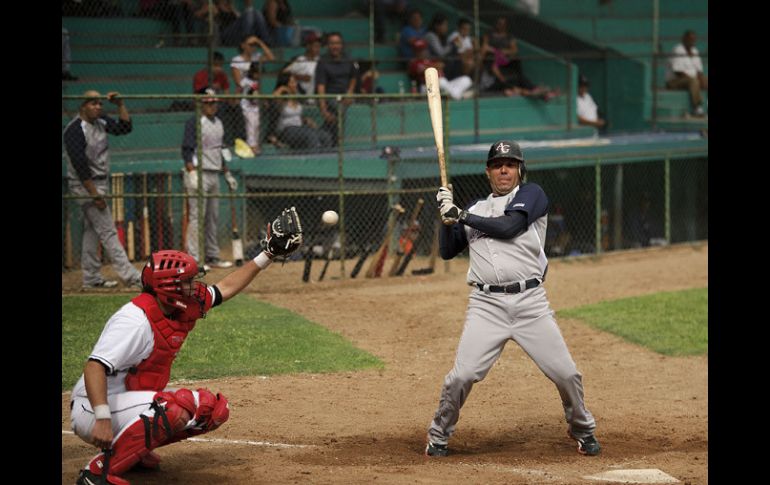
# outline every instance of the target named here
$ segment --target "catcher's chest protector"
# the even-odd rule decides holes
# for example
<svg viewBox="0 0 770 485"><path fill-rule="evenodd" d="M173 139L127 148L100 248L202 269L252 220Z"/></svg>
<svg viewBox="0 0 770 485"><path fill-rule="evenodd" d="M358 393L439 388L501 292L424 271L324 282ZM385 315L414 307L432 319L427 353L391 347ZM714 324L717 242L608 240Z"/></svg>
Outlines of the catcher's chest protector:
<svg viewBox="0 0 770 485"><path fill-rule="evenodd" d="M154 336L154 345L151 354L137 366L130 368L125 380L126 389L130 391L150 391L162 391L169 381L171 366L187 335L194 328L195 322L182 323L166 318L152 295L143 293L132 300L134 304L141 308L149 319Z"/></svg>

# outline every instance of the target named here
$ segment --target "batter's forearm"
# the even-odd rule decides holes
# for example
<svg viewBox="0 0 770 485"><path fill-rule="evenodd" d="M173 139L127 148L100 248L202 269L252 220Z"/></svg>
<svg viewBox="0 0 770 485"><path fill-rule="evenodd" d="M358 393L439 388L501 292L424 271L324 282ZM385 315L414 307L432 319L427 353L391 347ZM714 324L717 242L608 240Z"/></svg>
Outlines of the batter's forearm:
<svg viewBox="0 0 770 485"><path fill-rule="evenodd" d="M462 223L480 231L489 236L498 239L510 239L515 237L527 229L527 216L519 211L515 211L498 217L484 217L468 213L462 221Z"/></svg>

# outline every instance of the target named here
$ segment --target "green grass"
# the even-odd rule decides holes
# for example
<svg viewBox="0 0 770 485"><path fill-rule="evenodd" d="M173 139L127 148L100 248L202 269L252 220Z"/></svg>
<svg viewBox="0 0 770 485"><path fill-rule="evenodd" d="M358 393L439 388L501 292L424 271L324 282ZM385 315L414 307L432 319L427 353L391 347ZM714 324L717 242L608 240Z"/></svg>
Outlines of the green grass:
<svg viewBox="0 0 770 485"><path fill-rule="evenodd" d="M594 327L607 331L662 354L673 356L699 355L708 353L708 288L702 288L673 292L664 292L640 297L628 298L560 311L558 316L579 319Z"/></svg>
<svg viewBox="0 0 770 485"><path fill-rule="evenodd" d="M372 355L355 347L342 337L288 310L276 307L244 295L239 295L221 306L213 309L206 318L198 321L194 330L189 335L172 368L171 380L190 379L204 379L240 375L264 375L306 372L311 373L334 372L383 367L383 363ZM83 366L109 317L129 300L125 295L78 295L62 297L62 391L70 389L81 375Z"/></svg>

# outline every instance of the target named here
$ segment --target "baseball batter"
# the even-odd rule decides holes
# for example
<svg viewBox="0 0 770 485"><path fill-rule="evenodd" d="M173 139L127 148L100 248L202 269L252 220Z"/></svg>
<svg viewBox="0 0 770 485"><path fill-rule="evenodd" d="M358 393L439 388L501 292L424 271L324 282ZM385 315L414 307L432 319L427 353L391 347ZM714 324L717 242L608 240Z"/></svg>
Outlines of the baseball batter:
<svg viewBox="0 0 770 485"><path fill-rule="evenodd" d="M270 264L274 256L288 256L301 245L302 237L299 217L293 207L284 211L268 230L265 248L259 255L212 286L194 280L200 274L196 260L189 255L175 250L164 250L153 253L141 273L143 291L120 309L109 319L85 365L83 374L73 389L71 404L71 424L73 432L86 442L103 449L81 470L77 485L96 485L106 476L106 482L115 485L128 485L121 475L137 464L150 468L157 468L160 459L152 450L156 448L216 429L229 418L229 407L226 397L202 388L196 390L167 388L173 362L197 319L204 317L209 310L236 295Z"/></svg>
<svg viewBox="0 0 770 485"><path fill-rule="evenodd" d="M440 234L440 250L443 260L451 259L468 247L470 255L470 266L467 277L468 284L472 286L463 332L459 342L454 366L445 378L438 408L428 430L428 443L424 454L430 456L444 456L448 454L447 442L454 432L460 411L474 384L482 380L499 357L508 340L515 340L559 390L568 426L567 434L576 441L580 454L597 455L600 451L600 445L594 436L595 420L584 404L582 378L569 352L555 320L543 286L548 264L544 249L547 221L548 199L541 187L533 183L522 183L526 172L524 158L518 143L500 140L492 145L488 153L486 173L493 193L486 198L475 202L462 211L454 204L451 187L441 187L436 196L444 225Z"/></svg>

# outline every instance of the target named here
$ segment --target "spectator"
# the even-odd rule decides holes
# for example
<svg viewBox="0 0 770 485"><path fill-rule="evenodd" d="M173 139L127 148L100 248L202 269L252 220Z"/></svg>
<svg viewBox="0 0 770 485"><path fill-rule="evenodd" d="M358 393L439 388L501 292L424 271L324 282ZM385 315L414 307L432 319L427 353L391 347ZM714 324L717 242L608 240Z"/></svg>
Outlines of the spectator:
<svg viewBox="0 0 770 485"><path fill-rule="evenodd" d="M199 120L194 116L186 122L181 150L184 163L184 183L187 194L194 197L188 200L189 223L187 228L186 241L187 252L196 260L200 262L198 240L198 206L196 197L198 193L198 158L196 137L197 125L200 124L200 135L203 160L201 166L202 179L201 183L202 193L216 197L205 198L204 209L205 270L210 266L221 268L231 267L233 262L220 260L219 254L218 237L219 201L219 174L222 172L231 190L237 190L237 181L228 170L221 152L223 147L224 127L221 120L217 117L218 101L212 88L206 88L200 94L208 95L200 100L202 116Z"/></svg>
<svg viewBox="0 0 770 485"><path fill-rule="evenodd" d="M193 80L193 93L198 93L205 88L210 86L219 94L225 94L229 92L229 81L226 73L223 67L225 59L223 54L218 51L214 51L212 58L212 70L211 68L212 78L209 82L209 70L206 66L195 73Z"/></svg>
<svg viewBox="0 0 770 485"><path fill-rule="evenodd" d="M384 89L380 86L374 87L376 81L379 77L379 71L376 70L376 60L374 64L370 61L361 61L359 64L361 74L357 86L357 93L364 94L384 93Z"/></svg>
<svg viewBox="0 0 770 485"><path fill-rule="evenodd" d="M462 67L457 52L457 45L448 41L448 37L449 25L447 17L442 13L436 13L432 18L429 29L423 38L427 44L430 57L444 62L446 75L448 79L453 79L461 74Z"/></svg>
<svg viewBox="0 0 770 485"><path fill-rule="evenodd" d="M491 91L502 91L507 96L520 95L530 97L539 97L547 101L558 95L560 90L552 90L544 86L537 86L527 78L523 71L521 61L517 56L518 52L518 45L516 39L508 33L508 23L506 17L499 17L495 23L494 29L484 35L481 50L484 57L485 73L485 79L481 82L485 89Z"/></svg>
<svg viewBox="0 0 770 485"><path fill-rule="evenodd" d="M245 124L246 140L256 157L261 154L260 139L260 100L242 98L240 103ZM252 62L246 76L241 82L242 93L248 95L260 93L260 66L258 62Z"/></svg>
<svg viewBox="0 0 770 485"><path fill-rule="evenodd" d="M425 93L425 70L429 67L434 67L438 70L439 76L439 85L442 92L446 92L454 99L462 99L466 91L471 87L473 83L470 77L465 75L459 76L449 82L443 73L444 65L443 61L431 59L428 53L427 44L424 39L419 39L414 44L414 49L416 53L416 57L410 61L408 68L408 72L411 79L415 81L420 87L421 92Z"/></svg>
<svg viewBox="0 0 770 485"><path fill-rule="evenodd" d="M279 100L279 113L276 125L276 136L281 143L292 148L318 149L332 147L332 139L329 133L318 128L314 120L303 115L303 105L296 99ZM277 96L298 94L298 81L294 75L284 71L279 77L278 88L272 93Z"/></svg>
<svg viewBox="0 0 770 485"><path fill-rule="evenodd" d="M592 126L602 130L606 129L607 122L598 116L598 108L592 97L588 92L589 82L585 76L581 75L578 82L577 111L578 122L582 125Z"/></svg>
<svg viewBox="0 0 770 485"><path fill-rule="evenodd" d="M472 24L470 20L466 18L461 18L458 22L457 30L448 36L448 42L454 44L460 57L462 68L462 74L470 75L475 71L477 57L478 47L475 40L471 34L471 30Z"/></svg>
<svg viewBox="0 0 770 485"><path fill-rule="evenodd" d="M71 74L70 70L71 54L69 37L69 33L67 29L62 28L62 80L73 81L79 80L77 79L79 78Z"/></svg>
<svg viewBox="0 0 770 485"><path fill-rule="evenodd" d="M398 18L399 24L403 24L403 18L407 9L407 0L374 0L374 39L376 43L383 43L385 38L385 30L386 18ZM367 18L370 11L370 0L361 0L360 5L360 9Z"/></svg>
<svg viewBox="0 0 770 485"><path fill-rule="evenodd" d="M295 35L295 31L299 32L294 20L291 7L288 0L266 0L263 8L263 12L268 28L270 36L270 45L280 47L299 45L293 41Z"/></svg>
<svg viewBox="0 0 770 485"><path fill-rule="evenodd" d="M262 13L253 7L253 0L244 0L244 11L240 14L234 7L231 0L217 0L215 3L217 24L219 29L219 35L222 45L229 46L236 46L240 40L249 35L254 35L264 40L269 38L269 30L265 19Z"/></svg>
<svg viewBox="0 0 770 485"><path fill-rule="evenodd" d="M327 35L327 54L321 56L316 68L316 90L318 95L331 94L354 94L358 72L358 66L344 54L344 45L342 35L338 32L332 32ZM324 119L323 129L329 133L333 141L334 146L338 145L337 128L337 101L321 98L319 102L320 112ZM345 109L351 104L352 99L347 97L342 100L342 105L340 111L343 117L343 126Z"/></svg>
<svg viewBox="0 0 770 485"><path fill-rule="evenodd" d="M181 37L182 33L191 34L195 34L195 17L192 13L197 9L194 0L140 0L139 5L139 15L159 19L168 22L171 26L173 35L172 44L181 46L187 43ZM184 32L181 30L184 25Z"/></svg>
<svg viewBox="0 0 770 485"><path fill-rule="evenodd" d="M683 35L681 43L675 46L667 63L666 76L666 88L671 89L689 91L692 114L697 117L705 116L701 90L708 90L708 78L704 75L702 63L698 50L695 45L697 39L694 31L688 29Z"/></svg>
<svg viewBox="0 0 770 485"><path fill-rule="evenodd" d="M426 33L426 29L422 25L422 13L418 8L413 8L408 15L407 24L403 26L400 32L399 43L399 52L401 57L407 62L415 56L412 47L415 41L424 37Z"/></svg>
<svg viewBox="0 0 770 485"><path fill-rule="evenodd" d="M294 75L298 82L298 89L301 94L315 94L315 71L320 56L321 44L321 38L313 32L309 32L305 37L304 41L305 45L305 53L293 59L285 71ZM307 104L313 104L315 100L310 99Z"/></svg>
<svg viewBox="0 0 770 485"><path fill-rule="evenodd" d="M236 89L236 93L242 93L241 82L246 75L250 67L252 62L259 62L264 60L272 62L275 58L272 52L264 42L255 35L246 35L243 39L239 47L239 55L235 56L231 61L231 71ZM263 51L259 53L259 48Z"/></svg>
<svg viewBox="0 0 770 485"><path fill-rule="evenodd" d="M109 193L108 185L110 156L108 149L108 134L123 135L132 132L132 122L124 101L117 92L108 92L107 99L118 107L118 121L103 113L101 95L98 91L89 90L84 93L85 99L80 106L79 115L68 124L63 133L68 162L67 173L69 191L74 195L88 197L75 200L82 210L83 226L81 263L84 288L111 288L117 286L117 281L104 279L101 273L101 262L97 251L100 243L111 260L118 275L127 286L140 286L140 273L131 264L118 238L116 227L104 196Z"/></svg>

